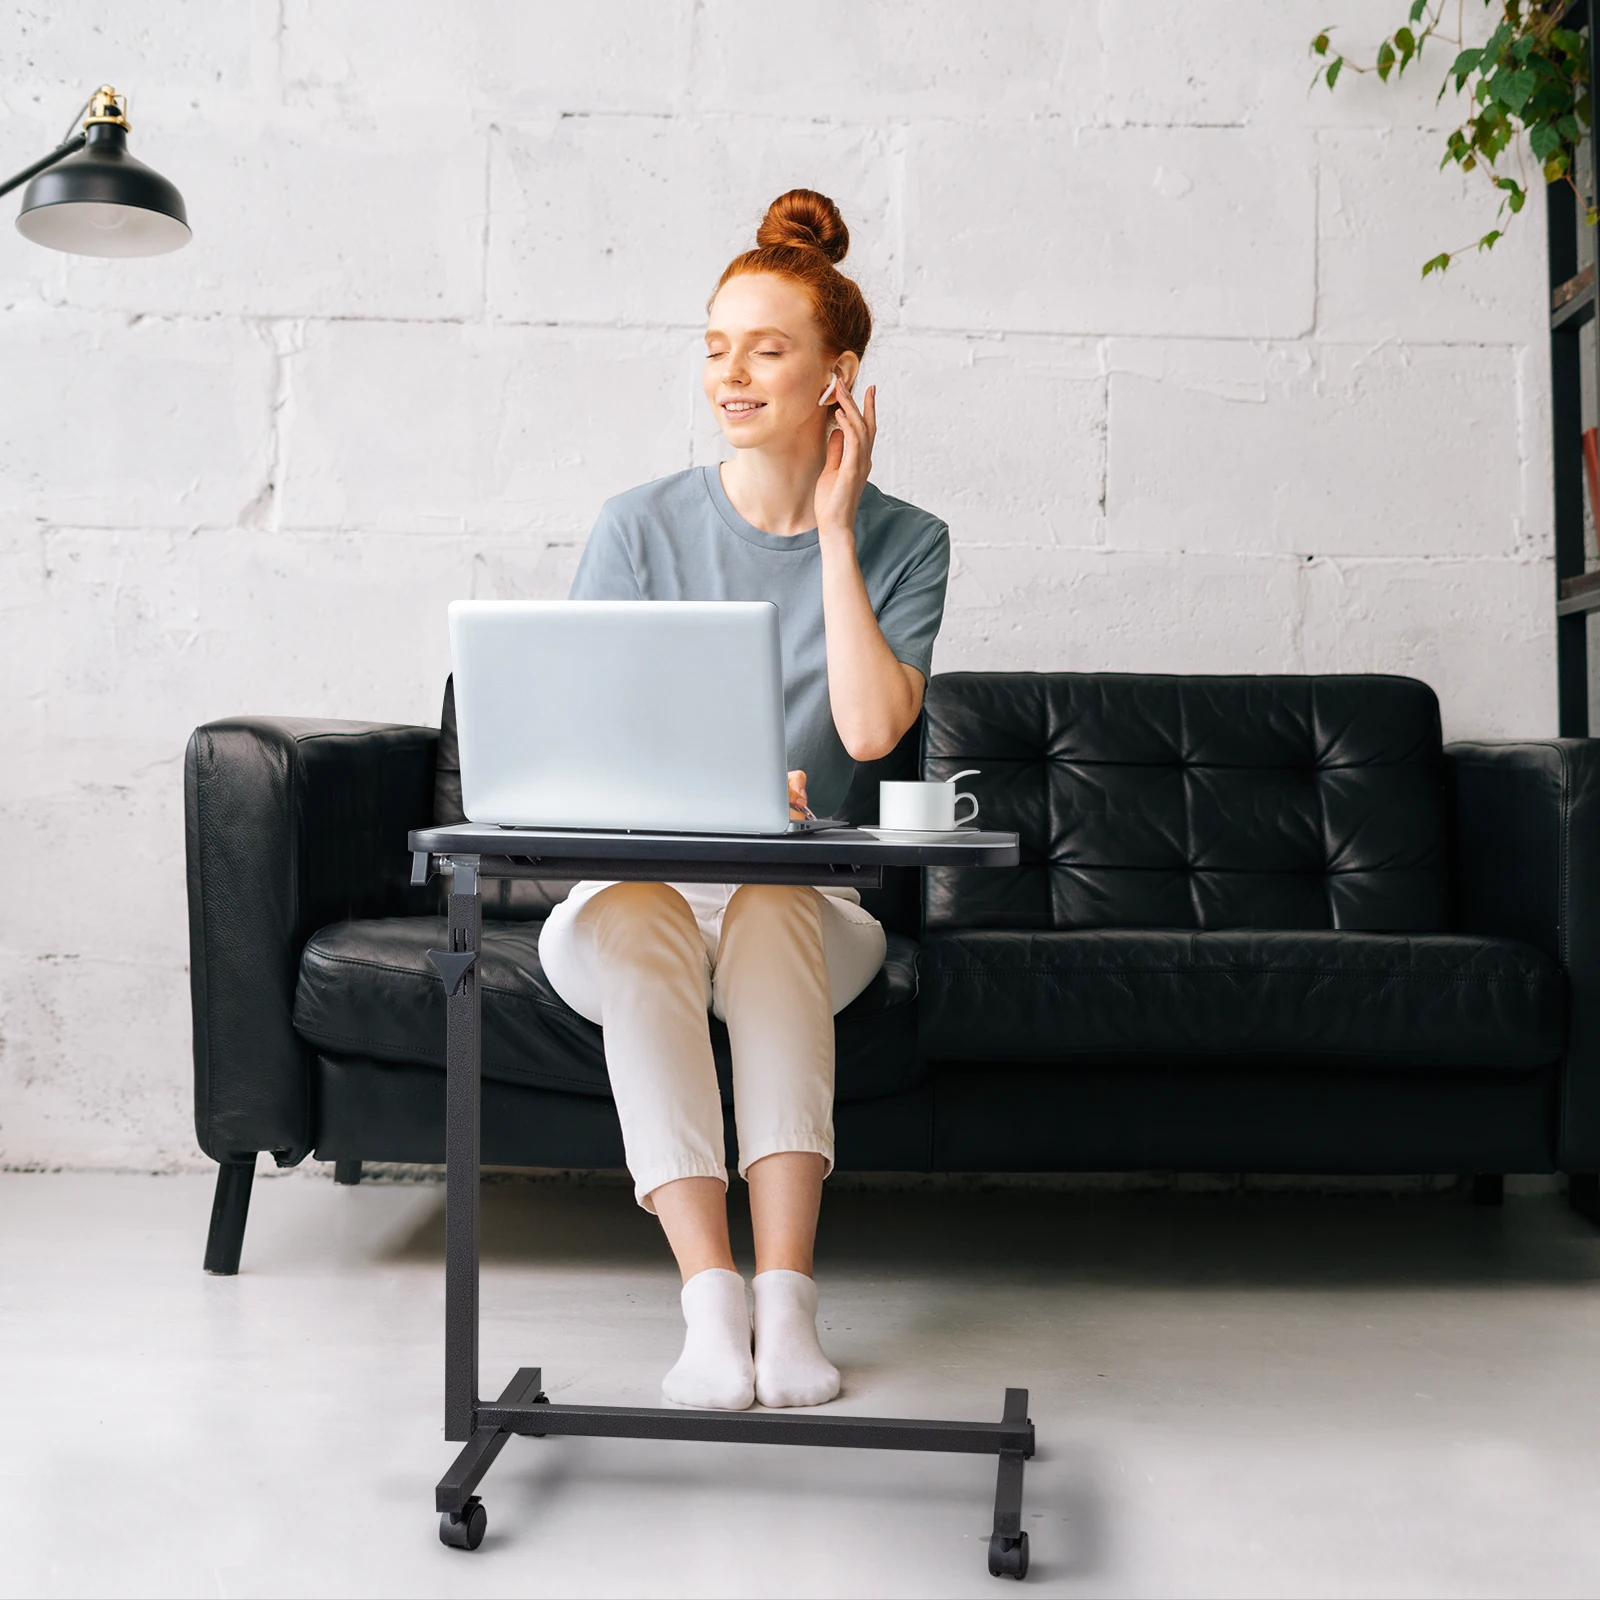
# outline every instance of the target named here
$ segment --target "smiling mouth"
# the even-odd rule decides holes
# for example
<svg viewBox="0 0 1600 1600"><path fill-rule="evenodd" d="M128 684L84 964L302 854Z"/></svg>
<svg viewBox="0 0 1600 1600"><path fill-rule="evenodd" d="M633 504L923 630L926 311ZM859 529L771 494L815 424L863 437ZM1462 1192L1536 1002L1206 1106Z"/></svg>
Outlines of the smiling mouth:
<svg viewBox="0 0 1600 1600"><path fill-rule="evenodd" d="M765 407L766 402L731 400L720 402L721 409L731 417L743 417L751 415Z"/></svg>

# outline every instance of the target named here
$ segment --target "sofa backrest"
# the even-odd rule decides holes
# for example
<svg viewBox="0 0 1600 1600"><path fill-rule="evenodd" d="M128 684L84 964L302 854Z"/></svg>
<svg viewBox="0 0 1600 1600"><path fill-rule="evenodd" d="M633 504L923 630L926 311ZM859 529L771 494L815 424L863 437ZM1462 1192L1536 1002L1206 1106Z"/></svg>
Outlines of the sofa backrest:
<svg viewBox="0 0 1600 1600"><path fill-rule="evenodd" d="M980 824L1019 833L1023 859L1018 869L930 870L925 876L924 922L929 931L963 928L1038 930L1117 927L1444 930L1450 925L1443 766L1438 699L1421 681L1391 676L1175 676L1061 673L953 673L932 678L924 715L923 772L935 780L975 767L982 775L961 782L981 800Z"/></svg>

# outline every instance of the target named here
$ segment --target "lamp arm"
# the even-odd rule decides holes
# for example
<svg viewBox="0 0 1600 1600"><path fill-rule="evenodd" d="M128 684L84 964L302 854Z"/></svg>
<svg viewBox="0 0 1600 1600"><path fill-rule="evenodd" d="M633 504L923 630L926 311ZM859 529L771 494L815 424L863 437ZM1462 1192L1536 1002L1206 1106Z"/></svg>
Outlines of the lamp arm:
<svg viewBox="0 0 1600 1600"><path fill-rule="evenodd" d="M86 139L86 134L80 131L52 152L8 180L0 183L0 195L6 194L82 147Z"/></svg>

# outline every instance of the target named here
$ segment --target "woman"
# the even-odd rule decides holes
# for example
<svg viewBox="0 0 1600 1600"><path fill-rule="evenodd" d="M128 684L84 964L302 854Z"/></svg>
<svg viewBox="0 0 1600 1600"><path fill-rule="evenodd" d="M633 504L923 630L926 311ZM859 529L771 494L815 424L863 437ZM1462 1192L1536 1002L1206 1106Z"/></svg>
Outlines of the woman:
<svg viewBox="0 0 1600 1600"><path fill-rule="evenodd" d="M817 1342L813 1249L823 1179L832 1168L833 1015L865 988L884 960L885 934L852 891L796 887L585 882L551 914L539 939L543 969L564 1001L604 1028L606 1061L639 1202L659 1217L683 1277L684 1352L662 1383L668 1401L698 1407L819 1405L837 1395L840 1377ZM874 389L858 407L852 393L872 327L860 289L836 270L849 236L835 204L811 190L792 190L771 204L752 249L730 262L709 305L704 391L735 454L724 465L683 472L608 500L585 549L572 589L573 599L772 600L780 610L791 806L828 816L843 801L855 763L887 755L918 717L942 610L948 567L948 529L933 516L883 494L867 481L876 426ZM754 1330L728 1239L723 1123L709 1034L708 1009L728 1024L741 1174L747 1179L755 1243Z"/></svg>

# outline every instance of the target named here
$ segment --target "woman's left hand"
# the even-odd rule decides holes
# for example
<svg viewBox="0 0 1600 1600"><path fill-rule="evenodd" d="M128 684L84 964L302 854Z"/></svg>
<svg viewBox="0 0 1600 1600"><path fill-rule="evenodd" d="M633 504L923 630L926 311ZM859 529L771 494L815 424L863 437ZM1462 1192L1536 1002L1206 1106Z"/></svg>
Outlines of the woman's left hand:
<svg viewBox="0 0 1600 1600"><path fill-rule="evenodd" d="M853 532L857 508L869 475L876 432L875 385L866 390L864 408L858 406L849 391L842 384L835 390L838 398L837 427L828 439L825 464L815 490L815 510L819 532Z"/></svg>

